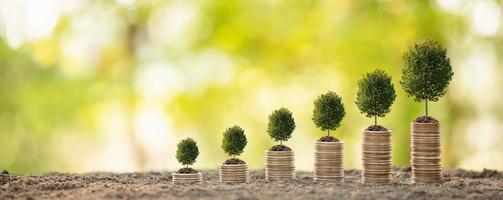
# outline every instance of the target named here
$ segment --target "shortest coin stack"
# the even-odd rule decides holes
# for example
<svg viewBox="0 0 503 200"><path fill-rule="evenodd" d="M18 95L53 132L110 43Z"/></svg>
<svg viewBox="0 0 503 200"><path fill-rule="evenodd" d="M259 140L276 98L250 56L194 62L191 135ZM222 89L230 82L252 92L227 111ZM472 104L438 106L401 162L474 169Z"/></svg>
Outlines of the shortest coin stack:
<svg viewBox="0 0 503 200"><path fill-rule="evenodd" d="M202 175L199 171L198 173L185 174L177 173L172 173L173 179L173 183L176 184L192 184L201 183L202 181Z"/></svg>
<svg viewBox="0 0 503 200"><path fill-rule="evenodd" d="M314 181L337 181L342 179L344 175L343 164L343 142L325 142L317 141L315 147L315 160Z"/></svg>
<svg viewBox="0 0 503 200"><path fill-rule="evenodd" d="M441 144L440 133L439 129L440 125L439 123L414 123L414 121L411 125L411 155L412 177L412 182L431 183L437 183L441 182L441 178L442 174L441 169Z"/></svg>
<svg viewBox="0 0 503 200"><path fill-rule="evenodd" d="M391 170L392 166L391 157L391 131L364 131L363 134L362 157L363 168L362 173L362 179L363 183L378 184L388 184L391 180Z"/></svg>
<svg viewBox="0 0 503 200"><path fill-rule="evenodd" d="M222 164L219 169L219 181L222 183L228 183L232 184L239 183L247 183L248 181L248 176L249 174L248 169L246 164L236 164L230 165Z"/></svg>
<svg viewBox="0 0 503 200"><path fill-rule="evenodd" d="M265 160L266 158L266 166L265 173L267 181L288 180L294 179L295 177L294 155L293 151L266 151Z"/></svg>

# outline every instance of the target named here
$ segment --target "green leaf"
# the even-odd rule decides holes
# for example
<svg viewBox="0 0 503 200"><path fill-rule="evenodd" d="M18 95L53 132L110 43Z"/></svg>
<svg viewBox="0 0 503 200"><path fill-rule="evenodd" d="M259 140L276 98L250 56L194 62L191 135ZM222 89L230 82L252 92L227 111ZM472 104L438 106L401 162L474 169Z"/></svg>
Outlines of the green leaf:
<svg viewBox="0 0 503 200"><path fill-rule="evenodd" d="M427 38L426 42L416 44L412 47L402 56L405 64L402 73L402 79L400 82L404 89L408 97L412 96L417 101L422 101L426 100L433 101L438 101L438 99L446 93L447 87L452 78L453 74L452 67L450 63L450 59L447 56L447 50L444 48L437 42Z"/></svg>
<svg viewBox="0 0 503 200"><path fill-rule="evenodd" d="M243 129L241 127L237 126L233 126L233 127L227 129L223 134L222 148L227 154L231 156L235 156L240 155L247 144L247 139Z"/></svg>
<svg viewBox="0 0 503 200"><path fill-rule="evenodd" d="M198 147L196 141L195 141L191 138L186 138L178 143L177 146L176 157L179 162L184 165L191 165L195 163L197 156L198 158L199 152Z"/></svg>
<svg viewBox="0 0 503 200"><path fill-rule="evenodd" d="M374 72L365 74L363 78L358 81L358 90L357 94L356 103L361 113L365 114L367 118L368 117L383 117L390 112L390 108L394 101L396 97L395 91L392 83L391 82L391 77L382 70L377 69Z"/></svg>
<svg viewBox="0 0 503 200"><path fill-rule="evenodd" d="M324 131L331 130L335 130L339 127L341 122L345 115L345 111L344 106L341 100L341 97L335 93L330 91L327 93L319 96L314 102L314 106L313 115L312 119L316 126L317 127Z"/></svg>
<svg viewBox="0 0 503 200"><path fill-rule="evenodd" d="M277 110L276 110L270 115L269 116L269 120L268 127L267 131L271 138L272 138L276 141L284 141L288 140L291 136L296 126L291 112L287 109L285 108L281 108Z"/></svg>

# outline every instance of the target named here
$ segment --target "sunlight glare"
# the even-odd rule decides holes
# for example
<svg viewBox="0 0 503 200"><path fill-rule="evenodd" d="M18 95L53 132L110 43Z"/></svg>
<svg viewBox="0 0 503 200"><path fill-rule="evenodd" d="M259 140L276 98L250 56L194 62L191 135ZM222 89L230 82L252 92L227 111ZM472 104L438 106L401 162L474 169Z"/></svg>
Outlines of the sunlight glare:
<svg viewBox="0 0 503 200"><path fill-rule="evenodd" d="M474 1L474 3L471 14L471 23L472 31L477 34L483 36L491 36L497 33L499 29L501 17L501 10L499 6L493 1L485 0L483 1Z"/></svg>
<svg viewBox="0 0 503 200"><path fill-rule="evenodd" d="M2 28L8 43L13 48L18 48L26 42L47 37L52 33L58 21L63 9L57 1L58 0L18 0L14 1L4 0L0 0L0 26Z"/></svg>

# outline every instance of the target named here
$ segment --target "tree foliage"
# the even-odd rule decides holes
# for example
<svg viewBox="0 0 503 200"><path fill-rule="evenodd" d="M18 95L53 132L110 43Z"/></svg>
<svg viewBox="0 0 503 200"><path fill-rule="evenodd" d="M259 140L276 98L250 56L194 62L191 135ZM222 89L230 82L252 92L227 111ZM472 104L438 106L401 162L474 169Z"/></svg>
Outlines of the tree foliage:
<svg viewBox="0 0 503 200"><path fill-rule="evenodd" d="M223 134L222 148L228 155L233 156L240 155L247 144L247 139L243 129L241 127L237 126L233 126L233 127L227 129Z"/></svg>
<svg viewBox="0 0 503 200"><path fill-rule="evenodd" d="M405 65L402 72L402 79L400 82L408 97L413 96L416 101L422 101L426 100L433 101L438 101L439 97L443 96L446 92L447 87L453 76L452 67L450 63L450 59L447 56L447 50L444 48L437 42L427 38L425 42L417 44L410 48L403 56L403 58Z"/></svg>
<svg viewBox="0 0 503 200"><path fill-rule="evenodd" d="M184 165L192 165L196 160L199 154L199 150L196 141L195 141L191 138L186 138L178 143L177 146L176 157L178 161L179 162Z"/></svg>
<svg viewBox="0 0 503 200"><path fill-rule="evenodd" d="M361 113L365 114L368 117L384 117L390 110L390 108L394 101L396 97L395 91L392 83L391 82L391 77L382 70L377 69L373 72L365 74L362 79L358 80L358 90L357 94L356 103Z"/></svg>
<svg viewBox="0 0 503 200"><path fill-rule="evenodd" d="M294 130L296 126L292 114L288 109L284 108L279 108L281 109L276 110L270 115L269 116L269 120L268 127L267 131L271 138L272 138L276 141L285 141L289 139Z"/></svg>
<svg viewBox="0 0 503 200"><path fill-rule="evenodd" d="M344 106L341 100L341 97L335 93L330 91L328 93L320 95L314 102L314 106L313 115L312 119L317 127L324 131L336 130L340 125L341 122L345 115L345 111Z"/></svg>

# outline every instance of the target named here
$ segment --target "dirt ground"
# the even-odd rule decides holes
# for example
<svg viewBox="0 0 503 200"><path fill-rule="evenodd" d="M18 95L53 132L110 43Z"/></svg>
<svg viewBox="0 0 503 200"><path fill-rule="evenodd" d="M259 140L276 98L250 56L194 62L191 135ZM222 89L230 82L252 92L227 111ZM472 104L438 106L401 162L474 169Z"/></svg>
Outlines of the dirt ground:
<svg viewBox="0 0 503 200"><path fill-rule="evenodd" d="M444 173L444 183L440 185L410 184L410 169L395 169L393 182L388 185L366 185L361 183L361 176L359 170L346 170L344 181L339 183L324 183L320 184L313 182L312 172L297 172L297 180L284 182L266 183L263 171L251 171L249 184L229 185L218 184L217 171L207 171L203 173L204 180L203 184L186 186L175 185L171 184L171 176L169 172L124 173L122 174L110 173L70 174L52 173L40 175L13 175L0 177L0 199L129 199L133 198L150 199L335 199L472 199L503 199L503 173L492 170L485 170L481 172L474 172L462 170L449 170Z"/></svg>

